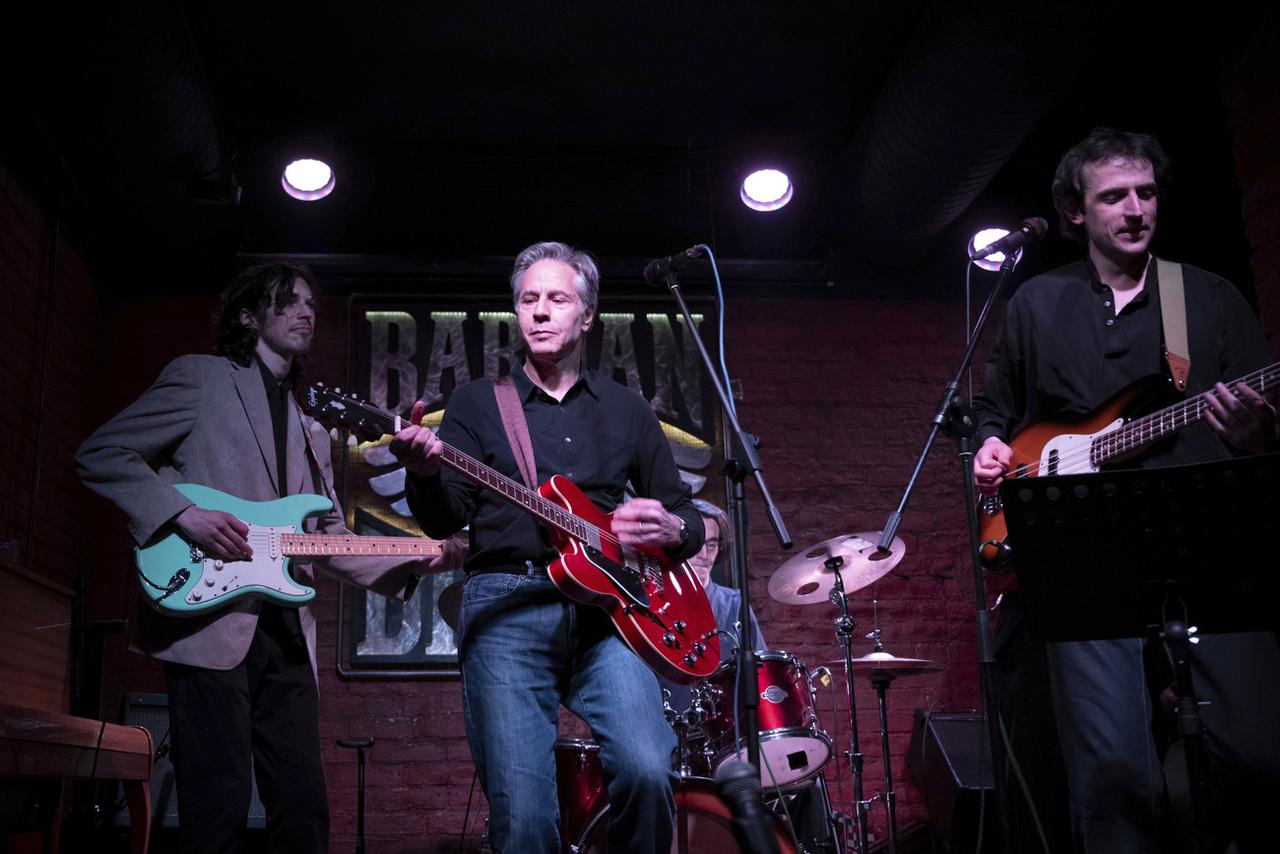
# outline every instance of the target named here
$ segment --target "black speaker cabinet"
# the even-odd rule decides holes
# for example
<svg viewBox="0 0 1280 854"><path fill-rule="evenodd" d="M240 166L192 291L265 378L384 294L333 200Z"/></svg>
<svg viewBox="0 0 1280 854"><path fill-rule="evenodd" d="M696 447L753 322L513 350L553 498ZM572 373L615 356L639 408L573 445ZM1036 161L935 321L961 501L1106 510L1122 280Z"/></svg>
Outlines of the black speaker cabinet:
<svg viewBox="0 0 1280 854"><path fill-rule="evenodd" d="M946 852L975 852L977 843L981 806L986 798L982 852L995 852L999 846L999 828L995 808L991 754L985 717L979 715L917 709L907 757L907 764L913 781L925 804L933 831Z"/></svg>
<svg viewBox="0 0 1280 854"><path fill-rule="evenodd" d="M121 724L141 726L149 731L158 754L153 764L153 773L150 783L150 793L154 827L176 828L179 823L175 780L167 736L169 728L168 699L165 693L128 693L122 701ZM251 829L263 829L266 823L265 809L260 800L255 778L253 785L247 827ZM129 824L128 811L122 811L116 818L116 825L125 826Z"/></svg>

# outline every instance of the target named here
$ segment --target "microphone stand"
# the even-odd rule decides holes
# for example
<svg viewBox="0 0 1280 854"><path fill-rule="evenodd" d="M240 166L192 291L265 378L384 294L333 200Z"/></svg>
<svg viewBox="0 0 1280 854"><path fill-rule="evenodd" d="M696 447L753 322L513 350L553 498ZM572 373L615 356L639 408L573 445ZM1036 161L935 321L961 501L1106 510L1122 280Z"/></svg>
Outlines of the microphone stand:
<svg viewBox="0 0 1280 854"><path fill-rule="evenodd" d="M754 477L775 535L782 548L790 548L793 544L779 510L772 500L765 482L757 452L758 440L743 430L735 415L714 363L703 342L681 292L675 271L666 271L662 282L672 293L683 316L721 404L726 431L724 470L733 485L732 498L728 510L734 529L734 547L731 558L740 593L740 614L741 636L738 643L737 675L743 696L742 734L747 743L748 761L758 772L760 768L758 715L759 699L758 674L751 642L755 635L751 617L746 558L747 527L744 482L748 476Z"/></svg>
<svg viewBox="0 0 1280 854"><path fill-rule="evenodd" d="M978 426L972 408L958 395L961 382L971 365L974 352L987 322L990 310L1016 263L1016 252L1010 250L1000 268L1000 275L984 304L970 336L959 366L946 386L931 421L932 426L897 508L888 518L877 551L888 553L909 500L939 432L944 432L956 441L965 504L972 576L980 680L991 748L995 796L999 820L1001 851L1012 853L1010 800L1007 782L1007 757L999 721L999 709L996 695L994 650L986 598L977 522L977 495L973 472L973 436Z"/></svg>

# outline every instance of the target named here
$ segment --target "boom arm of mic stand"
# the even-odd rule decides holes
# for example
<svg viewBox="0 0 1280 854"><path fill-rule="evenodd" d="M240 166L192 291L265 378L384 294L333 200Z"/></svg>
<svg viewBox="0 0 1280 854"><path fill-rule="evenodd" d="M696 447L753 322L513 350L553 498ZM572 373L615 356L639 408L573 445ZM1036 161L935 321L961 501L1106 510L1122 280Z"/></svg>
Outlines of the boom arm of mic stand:
<svg viewBox="0 0 1280 854"><path fill-rule="evenodd" d="M999 819L1001 851L1011 853L1011 800L1007 787L1006 752L999 724L999 712L994 683L995 667L990 628L985 600L985 588L978 546L976 498L972 467L973 450L972 437L977 427L970 410L957 397L962 379L968 370L993 305L1015 263L1011 254L1000 267L1001 274L985 302L973 329L958 368L944 389L940 403L931 421L932 426L897 508L888 518L878 551L888 552L924 465L939 432L945 431L957 439L967 514L968 537L972 574L980 679L992 752L993 776Z"/></svg>

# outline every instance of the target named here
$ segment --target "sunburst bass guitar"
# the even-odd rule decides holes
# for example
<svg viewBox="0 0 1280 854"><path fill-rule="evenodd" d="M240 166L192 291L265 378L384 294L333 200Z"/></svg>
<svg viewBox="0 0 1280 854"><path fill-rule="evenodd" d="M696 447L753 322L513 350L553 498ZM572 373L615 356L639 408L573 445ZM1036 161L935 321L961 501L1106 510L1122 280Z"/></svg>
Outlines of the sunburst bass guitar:
<svg viewBox="0 0 1280 854"><path fill-rule="evenodd" d="M598 509L573 482L556 474L534 491L444 442L441 463L534 516L546 525L559 556L547 569L551 581L568 599L604 608L624 642L656 673L681 684L709 677L719 665L720 643L714 616L703 586L687 563L673 563L661 549L624 545L612 532L610 515ZM367 440L398 432L408 423L367 403L314 383L303 394L303 406L321 421L347 428Z"/></svg>
<svg viewBox="0 0 1280 854"><path fill-rule="evenodd" d="M1005 479L1016 479L1041 476L1096 473L1105 466L1136 456L1158 441L1201 421L1209 410L1206 392L1143 415L1133 414L1150 409L1149 402L1169 393L1171 382L1167 377L1156 376L1138 382L1121 391L1092 413L1075 421L1043 421L1027 426L1011 439L1012 458ZM978 517L980 549L984 566L993 571L1005 570L1012 557L1000 496L984 496L979 498ZM1280 362L1225 384L1232 389L1240 382L1262 395L1273 391L1280 378Z"/></svg>

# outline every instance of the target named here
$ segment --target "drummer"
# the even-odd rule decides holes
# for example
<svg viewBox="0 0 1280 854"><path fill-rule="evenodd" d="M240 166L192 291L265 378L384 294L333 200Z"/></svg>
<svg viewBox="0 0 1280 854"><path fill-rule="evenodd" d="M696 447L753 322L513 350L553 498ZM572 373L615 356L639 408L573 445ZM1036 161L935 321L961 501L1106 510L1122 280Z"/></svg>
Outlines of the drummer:
<svg viewBox="0 0 1280 854"><path fill-rule="evenodd" d="M692 503L702 517L706 532L702 548L687 561L705 589L715 617L717 628L730 633L735 641L741 636L737 624L740 613L741 596L737 589L723 586L712 580L712 570L720 555L729 553L733 547L732 528L725 512L715 505L702 499L693 499ZM659 676L659 682L670 694L669 705L675 711L687 711L691 704L691 691L689 686L675 684ZM767 648L753 609L750 614L753 644L752 650L762 650ZM734 659L736 643L721 641L721 661Z"/></svg>

